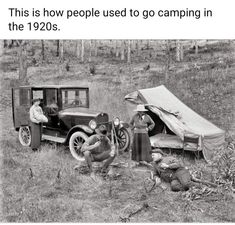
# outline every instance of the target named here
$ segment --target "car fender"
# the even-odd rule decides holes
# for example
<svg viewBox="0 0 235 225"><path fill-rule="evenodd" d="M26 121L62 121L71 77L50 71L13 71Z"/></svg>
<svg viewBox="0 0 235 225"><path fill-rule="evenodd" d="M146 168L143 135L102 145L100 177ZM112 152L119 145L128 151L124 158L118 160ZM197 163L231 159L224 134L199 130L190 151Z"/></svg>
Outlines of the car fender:
<svg viewBox="0 0 235 225"><path fill-rule="evenodd" d="M120 125L119 129L124 128L122 127L126 128L129 128L129 124L127 122L121 121L120 120Z"/></svg>
<svg viewBox="0 0 235 225"><path fill-rule="evenodd" d="M73 127L69 130L69 131L66 137L66 141L68 141L70 136L75 132L77 131L81 131L89 135L89 136L94 133L94 130L93 130L89 127L85 125L77 125Z"/></svg>

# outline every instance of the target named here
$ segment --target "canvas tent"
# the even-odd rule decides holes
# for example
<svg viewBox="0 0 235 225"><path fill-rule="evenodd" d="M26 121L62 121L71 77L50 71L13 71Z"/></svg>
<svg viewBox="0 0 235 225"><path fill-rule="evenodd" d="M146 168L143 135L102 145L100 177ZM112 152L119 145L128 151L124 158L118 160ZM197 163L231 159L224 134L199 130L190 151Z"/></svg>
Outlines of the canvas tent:
<svg viewBox="0 0 235 225"><path fill-rule="evenodd" d="M165 146L171 142L171 139L178 138L179 142L175 142L175 148L180 148L180 142L183 143L184 135L189 133L194 134L199 136L199 147L203 152L204 158L208 161L212 160L215 151L223 148L225 137L225 132L198 114L182 102L163 85L157 87L145 89L138 90L129 94L124 97L127 103L129 114L131 114L136 105L141 103L146 105L146 106L153 115L157 115L156 119L157 118L166 125L167 129L174 135L168 135L169 137L165 143ZM156 126L158 126L158 122L156 122Z"/></svg>

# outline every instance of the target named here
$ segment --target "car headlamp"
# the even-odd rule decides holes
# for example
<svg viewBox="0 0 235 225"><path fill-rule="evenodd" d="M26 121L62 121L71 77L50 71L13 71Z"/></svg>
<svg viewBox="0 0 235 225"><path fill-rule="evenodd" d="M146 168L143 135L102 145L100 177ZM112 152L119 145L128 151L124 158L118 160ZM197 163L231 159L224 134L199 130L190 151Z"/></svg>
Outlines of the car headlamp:
<svg viewBox="0 0 235 225"><path fill-rule="evenodd" d="M120 119L117 117L113 119L113 122L115 126L119 126L120 122Z"/></svg>
<svg viewBox="0 0 235 225"><path fill-rule="evenodd" d="M96 130L97 124L95 120L91 120L89 123L89 127L94 130L95 128Z"/></svg>

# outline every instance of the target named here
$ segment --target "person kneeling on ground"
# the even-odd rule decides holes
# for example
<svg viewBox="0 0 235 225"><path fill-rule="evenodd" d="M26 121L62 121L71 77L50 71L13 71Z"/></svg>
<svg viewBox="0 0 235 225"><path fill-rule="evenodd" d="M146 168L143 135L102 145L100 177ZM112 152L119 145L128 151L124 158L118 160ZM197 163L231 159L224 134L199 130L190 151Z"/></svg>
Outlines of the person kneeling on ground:
<svg viewBox="0 0 235 225"><path fill-rule="evenodd" d="M98 133L91 136L86 140L81 149L84 155L87 164L91 174L94 174L92 168L92 162L101 162L105 160L106 160L103 166L101 171L102 173L106 172L106 171L108 167L113 161L116 155L115 151L116 150L111 148L111 143L108 137L107 136L107 130L106 126L102 125L96 130L96 133Z"/></svg>
<svg viewBox="0 0 235 225"><path fill-rule="evenodd" d="M166 182L170 183L171 189L173 191L187 191L189 188L191 184L191 177L190 173L177 159L172 156L165 156L161 149L155 149L153 153L152 152L153 164L153 179L157 182L155 183L159 185L161 181L162 180Z"/></svg>

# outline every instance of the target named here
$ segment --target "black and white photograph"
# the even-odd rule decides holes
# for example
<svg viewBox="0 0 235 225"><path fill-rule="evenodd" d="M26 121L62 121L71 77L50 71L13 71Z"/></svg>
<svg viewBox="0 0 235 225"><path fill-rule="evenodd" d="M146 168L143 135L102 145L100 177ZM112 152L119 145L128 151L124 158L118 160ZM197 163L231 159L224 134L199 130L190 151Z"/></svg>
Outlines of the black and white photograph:
<svg viewBox="0 0 235 225"><path fill-rule="evenodd" d="M165 222L188 223L212 223L235 222L235 125L234 116L235 40L230 39L65 39L1 39L0 44L1 81L0 94L0 167L0 222L29 223L39 222L86 223L161 223Z"/></svg>

